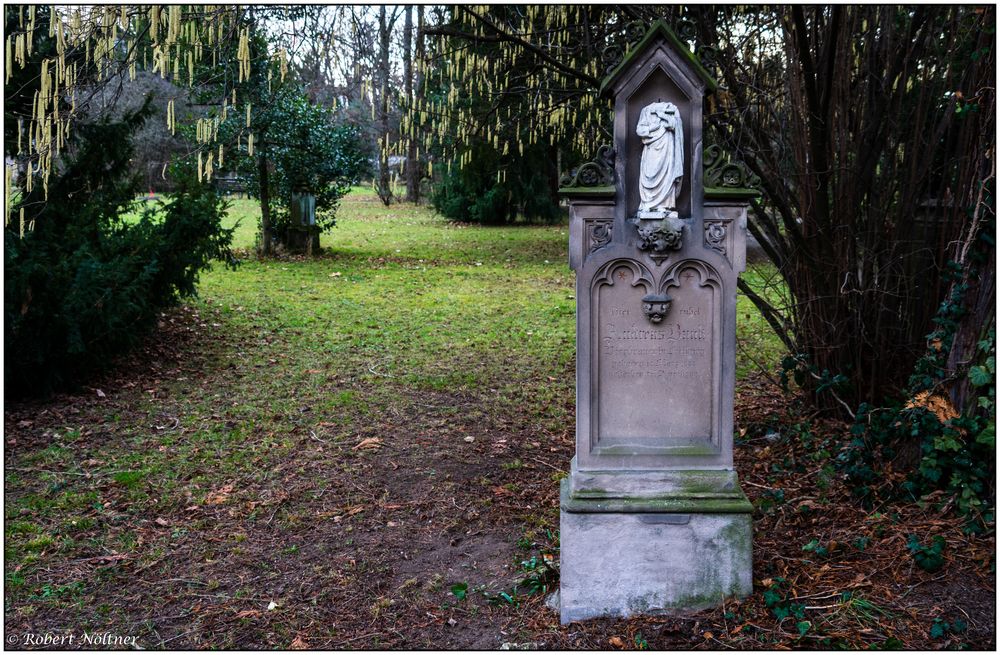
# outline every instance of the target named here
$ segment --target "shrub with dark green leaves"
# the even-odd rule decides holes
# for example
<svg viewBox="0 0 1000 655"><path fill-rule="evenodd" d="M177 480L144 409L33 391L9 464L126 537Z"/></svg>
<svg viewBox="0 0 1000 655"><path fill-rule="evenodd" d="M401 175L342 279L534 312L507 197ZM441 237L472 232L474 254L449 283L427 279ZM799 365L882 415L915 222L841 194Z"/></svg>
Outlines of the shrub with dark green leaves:
<svg viewBox="0 0 1000 655"><path fill-rule="evenodd" d="M132 136L150 114L148 104L116 121L74 126L70 151L49 181L47 198L40 182L14 202L11 221L4 234L5 294L5 381L8 396L45 393L71 384L106 364L110 357L135 346L155 320L158 312L181 298L194 294L198 276L216 258L232 262L229 248L233 232L221 225L227 207L210 185L195 182L176 169L177 189L164 200L139 211L138 221L134 218L140 186L138 178L129 175L129 161L133 154ZM25 220L23 234L19 218L23 209Z"/></svg>
<svg viewBox="0 0 1000 655"><path fill-rule="evenodd" d="M265 136L258 138L254 157L249 157L245 146L231 157L237 171L246 178L248 194L261 199L261 173L258 158L262 156L268 161L268 192L272 233L282 242L291 223L292 196L294 192L307 192L316 197L316 224L323 230L333 227L340 199L370 171L370 158L374 154L358 128L336 119L334 112L325 106L313 104L298 89L286 86L277 88L267 96L254 117L254 123ZM235 140L245 126L243 115L237 112L219 128L224 140Z"/></svg>
<svg viewBox="0 0 1000 655"><path fill-rule="evenodd" d="M431 199L434 209L451 220L489 225L500 225L515 222L519 217L531 222L553 222L561 216L557 200L553 198L546 169L555 165L542 146L531 146L525 150L524 156L502 156L486 143L470 146L470 159L463 168L454 164L434 189Z"/></svg>

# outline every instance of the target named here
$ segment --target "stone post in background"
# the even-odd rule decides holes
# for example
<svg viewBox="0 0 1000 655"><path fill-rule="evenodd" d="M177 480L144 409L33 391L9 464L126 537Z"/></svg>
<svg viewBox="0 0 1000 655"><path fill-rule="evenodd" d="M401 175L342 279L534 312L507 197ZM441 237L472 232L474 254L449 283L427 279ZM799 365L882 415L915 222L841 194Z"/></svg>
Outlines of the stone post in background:
<svg viewBox="0 0 1000 655"><path fill-rule="evenodd" d="M577 380L576 455L561 490L561 622L604 616L620 616L709 607L752 592L751 505L740 488L733 465L733 421L737 276L745 269L747 201L755 192L745 187L745 172L713 150L710 161L702 161L703 96L718 87L708 72L668 26L659 21L646 30L605 78L602 91L614 98L614 148L602 147L595 160L578 168L561 189L570 204L570 264L577 278Z"/></svg>

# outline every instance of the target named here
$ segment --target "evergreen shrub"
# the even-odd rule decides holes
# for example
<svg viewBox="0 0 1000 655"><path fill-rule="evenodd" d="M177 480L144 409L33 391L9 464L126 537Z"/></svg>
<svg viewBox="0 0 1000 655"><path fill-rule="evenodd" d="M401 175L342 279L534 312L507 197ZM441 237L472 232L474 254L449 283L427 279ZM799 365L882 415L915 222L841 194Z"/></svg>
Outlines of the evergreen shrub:
<svg viewBox="0 0 1000 655"><path fill-rule="evenodd" d="M4 237L5 293L5 382L8 396L34 395L65 387L102 367L113 356L134 347L151 326L160 310L194 293L199 274L216 258L234 264L230 250L233 230L222 227L227 206L210 185L197 182L175 166L176 189L163 200L140 206L141 179L129 173L129 162L134 154L133 137L151 112L148 103L118 120L73 126L71 146L49 181L47 195L41 182L15 200Z"/></svg>
<svg viewBox="0 0 1000 655"><path fill-rule="evenodd" d="M531 222L549 223L557 221L561 215L557 199L553 197L545 167L553 166L544 149L536 146L527 148L523 157L500 156L491 146L480 144L471 146L468 163L461 167L454 163L433 190L431 201L436 211L451 220L489 225L499 225L513 223L519 219Z"/></svg>

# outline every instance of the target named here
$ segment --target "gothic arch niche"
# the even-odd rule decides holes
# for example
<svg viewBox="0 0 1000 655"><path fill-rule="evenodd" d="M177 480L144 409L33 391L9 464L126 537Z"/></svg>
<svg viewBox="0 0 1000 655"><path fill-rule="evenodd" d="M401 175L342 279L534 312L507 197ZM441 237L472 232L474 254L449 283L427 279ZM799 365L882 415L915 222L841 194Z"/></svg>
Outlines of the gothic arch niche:
<svg viewBox="0 0 1000 655"><path fill-rule="evenodd" d="M635 132L642 108L654 102L673 102L678 108L684 128L684 174L677 200L677 208L682 218L691 217L691 164L695 147L694 136L688 129L693 120L692 102L689 91L676 83L667 70L667 65L663 60L653 58L644 66L642 75L635 76L637 81L626 102L626 135L628 152L641 153L643 149L642 141ZM625 207L627 216L634 216L639 206L638 182L639 158L634 156L625 161Z"/></svg>
<svg viewBox="0 0 1000 655"><path fill-rule="evenodd" d="M712 389L719 384L719 351L717 338L720 324L720 280L713 270L701 261L684 260L667 271L657 286L647 268L632 260L615 260L600 268L591 287L591 328L594 347L591 353L591 452L596 455L667 454L716 454L719 448L719 411ZM671 296L674 302L662 323L652 323L642 309L642 298L656 289ZM706 401L712 405L711 411L705 412Z"/></svg>
<svg viewBox="0 0 1000 655"><path fill-rule="evenodd" d="M667 271L659 287L661 293L669 295L673 302L666 322L672 321L680 345L675 354L677 365L686 372L683 389L676 394L674 401L685 416L690 406L693 420L687 424L688 438L716 449L720 448L721 416L718 402L722 373L721 367L722 345L724 341L722 309L722 282L717 272L706 262L699 260L683 260ZM705 403L710 404L710 412L704 412Z"/></svg>

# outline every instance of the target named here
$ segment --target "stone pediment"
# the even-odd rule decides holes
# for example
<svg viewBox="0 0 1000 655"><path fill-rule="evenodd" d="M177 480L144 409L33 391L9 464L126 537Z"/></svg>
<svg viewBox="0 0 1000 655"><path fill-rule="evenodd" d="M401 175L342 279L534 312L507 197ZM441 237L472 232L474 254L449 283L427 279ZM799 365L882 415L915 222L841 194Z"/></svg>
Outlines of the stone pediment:
<svg viewBox="0 0 1000 655"><path fill-rule="evenodd" d="M636 62L644 57L649 50L666 47L670 48L676 56L671 58L678 66L683 67L684 77L701 87L700 92L705 93L714 92L719 87L718 83L698 59L678 37L670 27L662 19L654 22L640 41L628 49L621 61L608 74L602 82L600 90L602 95L614 95L638 73ZM682 84L682 80L674 80Z"/></svg>

